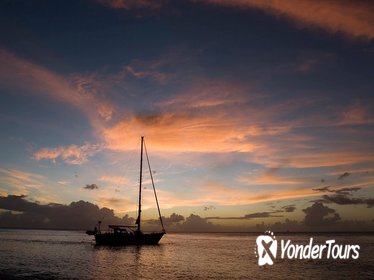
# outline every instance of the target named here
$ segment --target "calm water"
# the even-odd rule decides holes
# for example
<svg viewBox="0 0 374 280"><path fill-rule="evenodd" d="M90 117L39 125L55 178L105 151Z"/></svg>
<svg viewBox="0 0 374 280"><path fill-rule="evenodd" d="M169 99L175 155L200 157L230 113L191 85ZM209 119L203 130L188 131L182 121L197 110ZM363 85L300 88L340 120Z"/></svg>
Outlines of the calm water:
<svg viewBox="0 0 374 280"><path fill-rule="evenodd" d="M374 235L340 235L336 236L328 235L315 236L316 242L334 238L341 244L350 243L361 245L360 258L356 260L290 260L283 260L277 259L273 266L258 267L254 252L256 235L242 234L167 234L162 240L159 246L154 246L111 248L94 246L92 238L80 232L62 231L27 230L0 230L0 279L250 279L374 279ZM283 239L290 239L294 242L308 242L310 235L278 236Z"/></svg>

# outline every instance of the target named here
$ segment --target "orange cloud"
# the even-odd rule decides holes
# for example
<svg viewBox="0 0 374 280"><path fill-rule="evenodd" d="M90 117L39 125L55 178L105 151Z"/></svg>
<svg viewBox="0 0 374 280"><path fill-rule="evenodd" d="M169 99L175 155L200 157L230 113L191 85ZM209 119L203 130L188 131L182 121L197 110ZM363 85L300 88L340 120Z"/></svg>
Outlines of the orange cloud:
<svg viewBox="0 0 374 280"><path fill-rule="evenodd" d="M8 190L4 193L8 194L27 195L34 191L44 194L40 197L37 197L39 201L49 202L54 200L55 198L54 196L45 193L45 177L39 174L35 173L27 172L16 169L2 168L0 166L0 177L2 184L1 191L6 190L9 186L11 189L11 191Z"/></svg>
<svg viewBox="0 0 374 280"><path fill-rule="evenodd" d="M311 183L309 179L305 178L283 177L272 172L265 172L261 174L253 176L248 174L244 176L240 176L237 180L239 182L243 184L252 185L274 185L278 186L283 185L302 185L306 183Z"/></svg>
<svg viewBox="0 0 374 280"><path fill-rule="evenodd" d="M87 143L79 147L75 145L71 145L67 147L43 148L34 153L34 158L37 160L47 159L55 161L59 158L70 164L81 164L87 161L89 156L91 156L98 152L102 150L103 147L100 145L93 145Z"/></svg>
<svg viewBox="0 0 374 280"><path fill-rule="evenodd" d="M317 196L316 192L310 189L301 188L287 189L280 189L275 192L274 190L265 190L260 192L251 190L250 188L244 189L235 187L228 187L224 185L211 182L207 182L194 189L194 194L191 198L178 196L172 193L160 190L158 191L159 195L160 204L164 208L171 208L181 206L197 206L210 204L223 205L246 205L255 203L268 201L295 198L300 198L313 196Z"/></svg>
<svg viewBox="0 0 374 280"><path fill-rule="evenodd" d="M236 150L241 151L251 151L256 147L248 141L245 141L240 138L253 133L257 133L255 128L248 127L238 127L238 124L222 115L208 116L204 115L200 116L196 116L184 113L167 113L163 114L146 116L134 116L119 122L114 126L103 130L103 135L109 148L117 150L123 150L136 149L138 145L137 141L140 135L145 135L152 150L160 151L179 152L220 152Z"/></svg>
<svg viewBox="0 0 374 280"><path fill-rule="evenodd" d="M123 176L108 175L104 175L99 178L100 182L101 181L110 183L114 185L114 186L125 185L130 185L128 184L135 185L129 179Z"/></svg>
<svg viewBox="0 0 374 280"><path fill-rule="evenodd" d="M132 201L126 198L110 195L112 196L106 196L96 195L93 199L93 201L101 207L105 207L111 209L115 209L115 213L119 216L123 215L124 213L129 212L135 210L137 205L134 201L136 200Z"/></svg>
<svg viewBox="0 0 374 280"><path fill-rule="evenodd" d="M63 101L80 109L88 118L98 135L102 137L106 148L123 151L137 149L140 135L145 135L150 148L154 151L183 152L206 152L219 153L237 151L248 154L248 161L270 166L281 164L287 159L285 165L296 168L347 165L364 162L370 162L372 155L358 150L346 150L344 146L326 147L327 153L315 148L322 145L315 137L294 132L292 128L325 127L373 123L369 107L356 103L342 111L339 107L331 113L336 118L328 118L324 115L312 115L292 121L281 121L282 117L296 110L313 105L313 100L302 100L298 99L275 103L270 102L266 96L244 86L223 81L203 81L199 79L191 81L188 89L156 103L152 109L157 113L136 115L128 111L121 118L113 119L113 114L120 115L119 109L101 96L102 92L106 92L109 86L122 82L129 74L139 78L150 77L156 79L158 66L168 60L155 61L149 64L134 63L115 75L108 77L93 75L63 77L43 67L17 57L4 50L0 50L0 83L36 92ZM67 147L45 148L36 152L34 156L37 160L46 159L55 160L59 158L69 163L80 164L86 161L88 157L104 147L86 144L82 146L72 145ZM268 182L272 178L266 178Z"/></svg>
<svg viewBox="0 0 374 280"><path fill-rule="evenodd" d="M342 32L352 37L362 37L370 39L374 39L374 16L373 18L374 8L371 2L359 1L338 1L334 0L330 1L304 0L290 0L286 1L278 0L271 0L267 1L259 0L200 0L202 1L219 5L246 8L255 8L274 15L288 18L293 20L297 23L306 26L319 27L332 33Z"/></svg>
<svg viewBox="0 0 374 280"><path fill-rule="evenodd" d="M108 148L116 150L128 150L137 148L139 135L145 135L153 150L175 152L212 152L216 153L229 151L252 152L263 145L256 137L281 135L289 131L290 126L282 124L277 124L272 120L279 117L280 113L284 114L292 111L296 108L303 106L303 102L285 102L284 104L268 105L265 111L255 104L264 96L257 93L253 93L246 87L235 84L211 81L203 82L199 81L190 82L189 88L174 96L155 103L156 113L132 115L128 114L112 126L103 128L100 132L108 145Z"/></svg>

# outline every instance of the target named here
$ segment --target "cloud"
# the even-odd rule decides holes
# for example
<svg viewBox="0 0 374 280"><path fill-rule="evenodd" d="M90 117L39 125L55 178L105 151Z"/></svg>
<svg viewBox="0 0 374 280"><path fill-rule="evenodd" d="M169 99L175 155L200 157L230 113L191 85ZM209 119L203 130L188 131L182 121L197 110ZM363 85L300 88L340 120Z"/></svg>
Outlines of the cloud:
<svg viewBox="0 0 374 280"><path fill-rule="evenodd" d="M212 205L208 205L210 206L204 206L203 210L206 211L212 210L216 209L216 207Z"/></svg>
<svg viewBox="0 0 374 280"><path fill-rule="evenodd" d="M340 180L345 178L349 176L351 174L348 172L346 172L342 174L337 178Z"/></svg>
<svg viewBox="0 0 374 280"><path fill-rule="evenodd" d="M222 226L218 225L216 225L199 216L199 215L192 214L188 217L187 217L183 223L179 223L174 226L173 229L177 231L190 232L218 232L222 230Z"/></svg>
<svg viewBox="0 0 374 280"><path fill-rule="evenodd" d="M247 187L246 188L230 187L220 184L212 182L205 182L190 191L194 194L190 198L184 193L183 197L166 191L160 191L159 197L160 199L160 204L167 208L176 207L181 205L188 206L199 206L208 204L221 205L243 205L261 202L292 198L314 196L315 192L306 188L302 188L284 189L286 188L279 189L275 192L271 190L262 190L260 193L254 189Z"/></svg>
<svg viewBox="0 0 374 280"><path fill-rule="evenodd" d="M174 213L172 214L168 217L163 217L163 221L166 223L170 223L169 224L173 223L177 223L185 220L185 218L181 215Z"/></svg>
<svg viewBox="0 0 374 280"><path fill-rule="evenodd" d="M334 0L330 1L316 0L293 0L283 1L271 0L267 1L257 0L192 0L190 2L205 3L229 7L233 7L253 9L257 9L274 16L291 20L299 27L319 28L332 33L342 33L353 38L359 38L374 39L374 34L373 21L372 16L374 8L370 1L344 1ZM124 9L126 10L144 8L151 9L159 9L168 1L164 0L97 0L97 2L105 6L116 9Z"/></svg>
<svg viewBox="0 0 374 280"><path fill-rule="evenodd" d="M85 230L91 228L96 224L98 220L103 220L103 228L108 224L120 224L123 220L115 216L113 210L106 208L99 208L98 206L91 203L82 201L74 202L68 205L58 204L54 203L44 204L28 201L26 196L22 195L9 195L7 196L0 196L0 209L9 210L0 214L0 227L33 228L64 229L76 229ZM16 211L22 213L13 214L9 211Z"/></svg>
<svg viewBox="0 0 374 280"><path fill-rule="evenodd" d="M85 143L84 145L80 146L75 145L71 145L67 147L62 147L62 146L54 148L43 148L34 153L34 158L37 160L48 159L54 162L59 158L60 158L67 163L75 165L79 165L84 163L88 161L88 157L94 155L99 152L103 149L103 145L97 144L93 144Z"/></svg>
<svg viewBox="0 0 374 280"><path fill-rule="evenodd" d="M274 215L274 213L279 213L276 211L272 212L261 212L248 214L243 217L246 219L262 218L277 217L284 217L281 215Z"/></svg>
<svg viewBox="0 0 374 280"><path fill-rule="evenodd" d="M105 127L100 131L110 149L123 151L136 149L139 135L146 135L149 145L155 151L172 152L196 152L203 153L210 152L214 153L231 152L235 151L245 153L256 152L261 149L266 150L268 143L263 138L288 134L290 127L286 124L281 124L276 121L279 117L279 112L286 114L291 113L296 107L303 106L299 103L287 102L283 104L269 105L266 110L260 109L254 102L260 98L258 93L253 93L247 87L227 82L209 81L194 81L184 90L171 97L167 97L153 105L151 112L128 113L119 119L114 125Z"/></svg>
<svg viewBox="0 0 374 280"><path fill-rule="evenodd" d="M148 78L161 83L169 80L169 73L160 71L164 65L172 65L170 57L148 62L137 61L124 66L119 73L111 75L90 74L84 75L75 74L65 77L33 63L2 50L0 56L5 63L0 66L0 82L15 87L23 87L46 96L63 101L80 109L88 118L98 137L104 139L105 144L96 146L88 143L81 146L75 145L64 147L50 147L42 148L33 155L37 160L48 159L54 161L60 158L69 164L81 164L87 161L89 156L104 147L116 151L124 151L137 149L139 135L146 135L152 151L175 152L224 153L233 151L248 154L248 161L271 167L286 158L290 158L286 165L296 168L347 165L370 161L373 155L356 151L346 151L345 146L340 149L336 145L330 150L319 152L315 150L315 137L296 133L294 129L317 125L313 117L310 123L301 121L297 122L281 121L283 117L310 106L311 101L295 100L272 104L265 95L247 85L225 81L197 78L193 79L187 88L175 94L152 103L151 112L138 111L132 108L120 112L115 103L106 98L107 92L128 86L129 78L143 79ZM264 178L259 178L258 183L289 184L303 184L300 178L283 178L270 174L264 174ZM184 73L172 73L177 80L183 77ZM288 157L292 146L292 158ZM263 104L267 104L266 110L263 110ZM277 142L272 140L277 136ZM318 143L320 147L325 143Z"/></svg>
<svg viewBox="0 0 374 280"><path fill-rule="evenodd" d="M275 174L281 169L279 167L275 168L271 167L273 168L268 168L264 171L259 174L250 174L238 177L237 180L242 183L246 184L257 185L302 185L309 182L310 179L306 178L293 178L280 176L279 174Z"/></svg>
<svg viewBox="0 0 374 280"><path fill-rule="evenodd" d="M33 92L34 94L43 95L55 100L62 101L77 108L85 114L93 125L97 127L101 125L112 118L116 110L114 105L110 103L104 98L97 95L84 86L88 82L79 76L65 77L35 63L17 56L4 49L0 49L0 80L0 84ZM90 76L90 80L94 80L94 76Z"/></svg>
<svg viewBox="0 0 374 280"><path fill-rule="evenodd" d="M1 196L0 197L0 208L3 209L21 212L27 211L38 212L40 206L33 202L27 201L25 198L27 197L24 195L8 195L7 197Z"/></svg>
<svg viewBox="0 0 374 280"><path fill-rule="evenodd" d="M127 178L123 176L109 175L104 175L99 178L100 182L101 181L110 183L115 186L123 185L132 184L130 180Z"/></svg>
<svg viewBox="0 0 374 280"><path fill-rule="evenodd" d="M3 184L8 186L12 188L13 193L20 194L29 193L30 191L35 189L39 191L43 189L44 185L44 181L45 177L39 174L28 172L22 171L17 169L13 169L3 168L0 167L0 177Z"/></svg>
<svg viewBox="0 0 374 280"><path fill-rule="evenodd" d="M100 188L95 184L88 184L83 188L89 190L94 190Z"/></svg>
<svg viewBox="0 0 374 280"><path fill-rule="evenodd" d="M152 9L158 9L168 0L97 0L95 1L99 3L110 8L117 9L126 9L124 10L139 9L143 8Z"/></svg>
<svg viewBox="0 0 374 280"><path fill-rule="evenodd" d="M282 208L284 211L289 213L290 212L294 212L296 210L296 206L294 205L285 205L287 206L283 206Z"/></svg>
<svg viewBox="0 0 374 280"><path fill-rule="evenodd" d="M321 63L321 60L317 58L310 58L308 59L307 59L300 64L295 67L295 69L297 72L308 73L313 69L315 68L315 66Z"/></svg>
<svg viewBox="0 0 374 280"><path fill-rule="evenodd" d="M57 183L61 185L67 185L71 183L70 181L58 181Z"/></svg>
<svg viewBox="0 0 374 280"><path fill-rule="evenodd" d="M169 230L170 230L178 224L184 222L185 220L184 216L174 213L173 213L168 217L166 217L162 216L163 223L166 229ZM159 226L160 224L160 220L158 219L154 219L145 221L148 225L154 225Z"/></svg>
<svg viewBox="0 0 374 280"><path fill-rule="evenodd" d="M374 199L372 198L356 198L352 197L353 193L358 191L362 188L360 187L346 187L335 189L333 189L329 186L325 187L323 187L314 189L312 190L327 193L333 193L330 195L323 195L322 198L321 202L330 203L335 203L341 205L353 205L366 204L368 208L370 208L374 206ZM346 174L350 174L346 172L340 176L339 177L338 179L342 179L340 177L343 176L343 178L349 175L344 175Z"/></svg>
<svg viewBox="0 0 374 280"><path fill-rule="evenodd" d="M358 125L373 124L374 120L373 114L372 112L373 110L370 104L366 103L366 104L361 101L355 101L344 109L342 113L341 113L339 125Z"/></svg>
<svg viewBox="0 0 374 280"><path fill-rule="evenodd" d="M356 198L352 197L352 193L358 191L362 188L360 187L346 187L335 189L333 189L330 186L324 187L314 189L312 190L326 193L334 193L331 195L323 195L321 201L327 203L335 203L341 205L351 205L366 204L368 208L370 208L374 206L374 199L372 198ZM340 176L342 176L345 174L350 174L346 172Z"/></svg>
<svg viewBox="0 0 374 280"><path fill-rule="evenodd" d="M314 191L323 192L333 192L330 190L331 186L323 186L325 187L315 188L311 189Z"/></svg>
<svg viewBox="0 0 374 280"><path fill-rule="evenodd" d="M295 0L283 1L269 0L271 1L253 0L202 0L200 1L218 5L245 8L258 9L273 15L290 19L294 21L297 25L305 27L316 27L321 28L329 32L334 33L341 32L351 37L360 37L370 39L374 39L373 16L373 4L369 1L335 1Z"/></svg>
<svg viewBox="0 0 374 280"><path fill-rule="evenodd" d="M127 214L121 218L116 217L113 210L105 207L101 208L91 203L82 201L73 202L68 205L55 203L41 204L27 200L27 197L23 195L9 195L7 196L0 196L0 207L3 211L0 212L0 227L27 228L60 229L65 229L86 230L92 228L96 225L98 220L103 220L102 229L105 229L108 224L117 224L134 225L135 219ZM304 231L308 230L317 231L323 230L332 231L349 231L372 230L374 225L361 221L341 221L339 216L334 209L325 206L320 202L316 202L311 206L303 210L305 214L305 220L301 222L293 221L286 218L284 222L278 221L273 224L265 224L264 222L249 227L238 224L237 226L226 226L210 222L209 219L226 219L218 217L206 218L193 214L187 217L174 213L167 217L163 217L167 231L172 232L214 232L255 231L262 232L269 229L279 231ZM279 212L277 210L272 212L259 212L253 213L240 217L229 217L228 219L266 219ZM146 230L159 230L160 226L158 220L143 221L143 228Z"/></svg>
<svg viewBox="0 0 374 280"><path fill-rule="evenodd" d="M315 227L323 226L329 224L333 224L333 223L338 221L341 219L339 214L337 213L335 209L330 208L324 205L320 202L315 202L313 205L302 210L305 213L304 224L311 227Z"/></svg>
<svg viewBox="0 0 374 280"><path fill-rule="evenodd" d="M226 118L222 115L209 116L205 114L201 116L195 116L188 113L183 112L179 113L164 113L149 115L135 116L122 120L112 127L108 128L102 131L109 148L116 150L131 150L136 148L139 135L147 135L147 141L152 149L157 151L180 152L180 151L187 152L203 152L214 151L218 152L235 150L246 151L250 151L254 149L254 145L247 141L243 141L237 138L241 131L233 129L231 120ZM215 136L220 134L220 138ZM249 129L246 130L250 133Z"/></svg>
<svg viewBox="0 0 374 280"><path fill-rule="evenodd" d="M207 217L204 219L211 220L243 220L248 219L248 220L252 219L265 218L280 217L284 217L278 213L288 212L283 209L283 210L268 211L262 212L258 212L247 214L243 216L231 217L223 217L217 216L211 217Z"/></svg>
<svg viewBox="0 0 374 280"><path fill-rule="evenodd" d="M334 189L331 188L331 186L324 186L326 187L315 188L311 190L322 192L338 193L339 194L348 195L352 193L350 192L355 192L360 190L362 188L358 187L346 187Z"/></svg>
<svg viewBox="0 0 374 280"><path fill-rule="evenodd" d="M121 197L117 195L113 196L113 190L111 193L105 192L107 193L100 192L96 195L97 199L95 201L100 205L104 207L111 208L113 208L120 213L131 211L134 209L136 209L137 205L135 202L137 200L129 200L131 199ZM148 208L143 201L143 209L147 209Z"/></svg>
<svg viewBox="0 0 374 280"><path fill-rule="evenodd" d="M354 198L349 196L345 194L337 194L333 195L324 195L323 198L324 199L326 203L335 203L341 205L351 205L366 204L368 208L372 208L374 205L374 198Z"/></svg>

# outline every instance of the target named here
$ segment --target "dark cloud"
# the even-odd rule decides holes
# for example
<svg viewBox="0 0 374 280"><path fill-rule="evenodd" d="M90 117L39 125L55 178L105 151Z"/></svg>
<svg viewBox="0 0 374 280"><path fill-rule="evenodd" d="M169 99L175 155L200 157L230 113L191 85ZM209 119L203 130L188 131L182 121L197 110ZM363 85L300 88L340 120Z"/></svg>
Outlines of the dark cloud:
<svg viewBox="0 0 374 280"><path fill-rule="evenodd" d="M325 192L332 193L328 195L326 194L322 196L322 199L313 201L316 202L335 203L341 205L353 205L366 204L368 208L370 208L374 206L374 202L373 204L374 199L372 198L356 198L351 196L353 196L353 192L357 192L362 188L358 187L349 187L337 189L333 189L329 186L324 187L313 189L313 190L321 192ZM350 174L346 172L340 176L346 176L350 175ZM349 175L345 175L346 173Z"/></svg>
<svg viewBox="0 0 374 280"><path fill-rule="evenodd" d="M324 195L323 198L326 203L335 203L341 205L353 205L366 204L368 208L372 208L374 205L374 199L372 198L354 198L344 193L343 194L339 193L341 194L329 195Z"/></svg>
<svg viewBox="0 0 374 280"><path fill-rule="evenodd" d="M207 211L216 209L216 207L212 205L208 205L210 206L204 206L204 211Z"/></svg>
<svg viewBox="0 0 374 280"><path fill-rule="evenodd" d="M164 225L167 229L174 225L174 224L179 223L185 221L185 220L184 216L174 213L168 217L162 216L162 218ZM159 219L152 219L145 221L150 225L159 225L160 223Z"/></svg>
<svg viewBox="0 0 374 280"><path fill-rule="evenodd" d="M163 217L164 226L168 232L214 232L225 231L226 228L223 226L214 224L208 221L209 220L198 215L192 214L189 217L185 218L181 215L174 213L168 217ZM148 230L154 230L159 229L160 225L160 221L155 219L151 220L147 220L144 227Z"/></svg>
<svg viewBox="0 0 374 280"><path fill-rule="evenodd" d="M332 189L331 186L327 186L323 187L317 188L312 189L312 190L320 192L327 192L341 194L349 195L353 192L355 192L361 189L360 187L351 187L336 189Z"/></svg>
<svg viewBox="0 0 374 280"><path fill-rule="evenodd" d="M353 192L355 192L361 189L360 187L351 187L349 188L344 188L336 190L335 189L335 193L347 195L349 195Z"/></svg>
<svg viewBox="0 0 374 280"><path fill-rule="evenodd" d="M32 202L28 201L26 196L22 195L9 195L7 196L0 196L0 209L8 210L0 214L0 227L29 228L65 229L82 229L82 230L91 228L96 224L98 220L102 221L104 227L108 224L121 224L123 220L115 216L113 210L104 207L100 209L98 206L88 202L83 201L73 202L69 205L65 205L53 203L42 205L36 202ZM11 211L16 211L21 213L13 214ZM128 223L133 221L127 217Z"/></svg>
<svg viewBox="0 0 374 280"><path fill-rule="evenodd" d="M278 217L284 217L281 215L274 215L275 213L279 213L279 211L274 211L270 212L260 212L248 214L243 217L246 219L250 219L261 218Z"/></svg>
<svg viewBox="0 0 374 280"><path fill-rule="evenodd" d="M84 189L93 190L100 188L95 184L87 184L84 188Z"/></svg>
<svg viewBox="0 0 374 280"><path fill-rule="evenodd" d="M366 223L362 221L341 221L340 216L335 210L324 205L319 201L313 203L311 206L302 210L305 214L305 219L301 222L293 221L286 218L284 222L278 221L272 224L265 224L262 219L266 219L270 217L283 217L277 214L288 210L286 209L293 209L294 205L286 205L280 210L265 212L258 212L252 213L239 217L209 217L205 218L198 215L191 214L187 219L183 216L175 213L163 218L167 232L222 232L245 231L257 231L261 232L265 230L282 231L336 231L350 231L373 230L373 223ZM0 227L25 228L66 229L84 230L90 229L96 224L98 220L102 220L102 228L105 229L108 224L114 224L135 225L135 218L126 215L122 218L116 217L113 210L108 208L100 208L96 205L83 201L73 202L68 205L53 203L43 205L36 202L28 201L26 196L22 195L10 195L6 197L0 196L0 209L6 210L0 213ZM247 227L239 226L226 226L217 224L209 221L211 219L257 219L261 222L254 226ZM152 220L148 221L143 221L143 229L147 231L152 230L160 230L160 224L159 220ZM374 206L374 199L367 199L366 203Z"/></svg>
<svg viewBox="0 0 374 280"><path fill-rule="evenodd" d="M296 210L296 206L294 205L285 205L287 206L283 206L282 208L284 211L285 212L294 212Z"/></svg>
<svg viewBox="0 0 374 280"><path fill-rule="evenodd" d="M184 222L180 224L177 224L172 228L177 231L192 232L218 232L223 230L223 227L219 225L214 224L208 221L206 220L208 219L203 218L198 215L191 214L190 216L186 218Z"/></svg>
<svg viewBox="0 0 374 280"><path fill-rule="evenodd" d="M237 217L221 217L217 216L207 217L204 219L209 220L235 220L252 219L261 218L280 217L284 217L281 215L277 215L277 213L281 213L285 211L283 210L274 210L276 211L258 212L252 213Z"/></svg>
<svg viewBox="0 0 374 280"><path fill-rule="evenodd" d="M340 180L345 178L349 176L351 174L349 172L345 172L339 176L338 179Z"/></svg>
<svg viewBox="0 0 374 280"><path fill-rule="evenodd" d="M38 204L27 200L25 195L9 195L6 197L0 196L0 209L23 212L30 212L37 213L44 210L46 206L41 206ZM49 204L52 206L57 206L60 204Z"/></svg>
<svg viewBox="0 0 374 280"><path fill-rule="evenodd" d="M331 224L340 220L341 219L339 214L337 213L335 209L330 208L324 205L320 202L316 202L311 206L302 210L305 214L304 223L307 226L316 227L323 226L329 224Z"/></svg>
<svg viewBox="0 0 374 280"><path fill-rule="evenodd" d="M122 223L120 224L129 225L134 225L136 220L135 218L131 217L130 218L128 214L126 214L126 215L122 217Z"/></svg>
<svg viewBox="0 0 374 280"><path fill-rule="evenodd" d="M168 217L163 217L163 221L168 224L171 224L181 222L185 220L184 216L174 213L172 214Z"/></svg>

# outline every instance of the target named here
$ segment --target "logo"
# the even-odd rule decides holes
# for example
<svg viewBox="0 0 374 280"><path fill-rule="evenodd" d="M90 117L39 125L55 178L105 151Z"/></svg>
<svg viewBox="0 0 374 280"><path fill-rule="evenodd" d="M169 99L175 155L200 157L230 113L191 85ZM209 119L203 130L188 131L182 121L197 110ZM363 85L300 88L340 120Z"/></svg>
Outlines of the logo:
<svg viewBox="0 0 374 280"><path fill-rule="evenodd" d="M261 266L266 264L271 265L273 264L276 257L277 251L277 241L272 231L267 231L266 230L265 235L261 235L257 237L256 241L257 249L258 261L258 265Z"/></svg>
<svg viewBox="0 0 374 280"><path fill-rule="evenodd" d="M282 259L300 259L298 260L307 259L307 260L314 259L320 259L324 258L329 259L358 259L360 247L359 245L343 244L337 244L334 239L328 240L321 244L315 244L312 237L307 241L303 242L303 244L296 244L289 240L280 240L280 250L279 257ZM262 266L266 264L273 265L277 256L278 243L272 231L266 231L263 235L259 235L256 240L255 254L258 259L258 265Z"/></svg>

